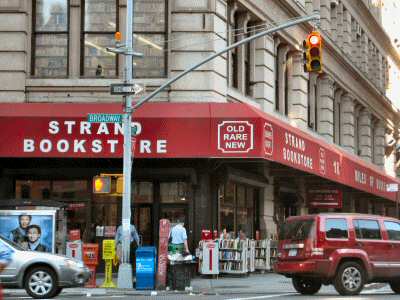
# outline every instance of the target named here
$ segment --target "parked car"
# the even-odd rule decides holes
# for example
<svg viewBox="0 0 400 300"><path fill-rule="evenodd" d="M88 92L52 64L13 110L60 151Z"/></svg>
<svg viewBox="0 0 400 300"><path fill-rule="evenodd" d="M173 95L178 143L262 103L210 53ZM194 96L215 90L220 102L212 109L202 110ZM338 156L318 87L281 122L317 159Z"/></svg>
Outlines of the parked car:
<svg viewBox="0 0 400 300"><path fill-rule="evenodd" d="M377 282L387 282L395 293L400 294L400 221L389 217L360 214L330 213L323 214L289 217L279 233L277 260L274 266L275 271L292 279L293 286L300 294L311 295L317 293L322 285L333 284L337 292L342 295L356 295L360 293L366 283Z"/></svg>
<svg viewBox="0 0 400 300"><path fill-rule="evenodd" d="M31 297L39 299L52 298L56 296L66 287L73 287L82 286L90 278L90 271L81 261L69 258L65 256L42 252L30 251L25 250L11 241L0 237L0 243L6 247L10 247L13 251L12 259L9 265L3 271L0 275L0 280L3 287L14 288L24 288Z"/></svg>

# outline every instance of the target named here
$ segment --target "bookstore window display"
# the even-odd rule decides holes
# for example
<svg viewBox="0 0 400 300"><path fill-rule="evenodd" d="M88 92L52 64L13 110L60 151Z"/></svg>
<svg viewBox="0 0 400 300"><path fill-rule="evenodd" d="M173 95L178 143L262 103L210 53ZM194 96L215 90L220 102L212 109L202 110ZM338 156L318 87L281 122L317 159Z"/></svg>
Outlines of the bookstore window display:
<svg viewBox="0 0 400 300"><path fill-rule="evenodd" d="M219 231L226 229L228 233L235 235L239 230L243 230L249 238L253 238L255 230L256 223L255 209L257 201L255 197L256 193L256 189L251 187L247 187L241 184L229 182L225 185L221 184L218 189L219 201Z"/></svg>

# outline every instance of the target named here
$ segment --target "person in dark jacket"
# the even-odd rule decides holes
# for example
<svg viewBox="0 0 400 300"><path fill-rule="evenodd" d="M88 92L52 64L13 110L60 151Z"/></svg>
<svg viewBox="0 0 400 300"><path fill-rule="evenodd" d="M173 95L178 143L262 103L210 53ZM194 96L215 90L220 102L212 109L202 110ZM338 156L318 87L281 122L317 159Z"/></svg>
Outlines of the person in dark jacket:
<svg viewBox="0 0 400 300"><path fill-rule="evenodd" d="M11 231L8 239L23 247L27 244L28 239L27 238L27 229L32 219L32 216L26 214L22 214L18 216L19 223L19 227L16 228Z"/></svg>
<svg viewBox="0 0 400 300"><path fill-rule="evenodd" d="M28 250L35 251L45 252L49 252L47 248L42 244L40 242L41 233L41 229L40 226L36 225L31 225L27 228L28 244Z"/></svg>

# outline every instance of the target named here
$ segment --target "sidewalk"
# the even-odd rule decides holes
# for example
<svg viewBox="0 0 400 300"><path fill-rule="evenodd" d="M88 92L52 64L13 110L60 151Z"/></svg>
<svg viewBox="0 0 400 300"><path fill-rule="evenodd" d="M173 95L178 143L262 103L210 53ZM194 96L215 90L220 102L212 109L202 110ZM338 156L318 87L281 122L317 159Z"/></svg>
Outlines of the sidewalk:
<svg viewBox="0 0 400 300"><path fill-rule="evenodd" d="M197 277L192 280L191 285L192 289L187 291L170 291L166 290L160 291L156 291L159 296L166 295L187 294L191 293L205 295L255 295L276 294L284 292L295 293L291 280L283 276L273 273L269 273L261 274L253 273L248 276L219 276L218 278L206 277ZM150 296L153 292L148 290L143 291L120 289L88 288L69 288L63 290L62 295L100 296L109 295L119 295ZM24 290L20 289L11 290L6 288L3 293L7 296L27 296ZM383 288L386 284L370 284L365 287L364 291ZM335 293L333 286L323 286L321 292L331 292ZM103 282L104 278L98 276L96 285L100 286ZM118 279L114 278L115 284Z"/></svg>

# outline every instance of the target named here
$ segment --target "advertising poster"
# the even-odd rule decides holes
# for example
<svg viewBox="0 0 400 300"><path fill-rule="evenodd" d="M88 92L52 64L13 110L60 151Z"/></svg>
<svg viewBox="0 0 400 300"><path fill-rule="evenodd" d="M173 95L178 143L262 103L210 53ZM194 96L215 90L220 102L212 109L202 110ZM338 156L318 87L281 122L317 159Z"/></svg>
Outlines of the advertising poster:
<svg viewBox="0 0 400 300"><path fill-rule="evenodd" d="M14 242L26 250L46 252L55 252L55 220L56 210L26 210L22 211L12 210L4 210L0 212L0 234L1 236Z"/></svg>

